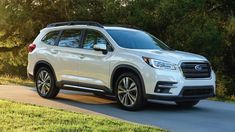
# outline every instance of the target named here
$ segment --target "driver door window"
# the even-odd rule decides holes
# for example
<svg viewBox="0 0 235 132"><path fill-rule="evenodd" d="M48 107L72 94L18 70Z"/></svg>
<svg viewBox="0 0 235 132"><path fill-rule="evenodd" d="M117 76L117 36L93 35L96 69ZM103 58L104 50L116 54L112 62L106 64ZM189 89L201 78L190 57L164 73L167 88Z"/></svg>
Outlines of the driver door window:
<svg viewBox="0 0 235 132"><path fill-rule="evenodd" d="M92 30L87 30L86 33L86 35L83 46L84 49L93 49L93 46L96 44L104 44L108 45L108 43L104 37L103 36L103 35L96 31Z"/></svg>

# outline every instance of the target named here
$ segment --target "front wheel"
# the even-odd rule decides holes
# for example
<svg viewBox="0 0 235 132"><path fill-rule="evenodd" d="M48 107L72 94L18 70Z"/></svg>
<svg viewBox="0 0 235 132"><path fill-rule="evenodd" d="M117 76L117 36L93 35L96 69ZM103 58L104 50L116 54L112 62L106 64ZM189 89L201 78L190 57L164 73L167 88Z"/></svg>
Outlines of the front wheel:
<svg viewBox="0 0 235 132"><path fill-rule="evenodd" d="M123 73L125 74L120 75L117 80L115 87L115 92L117 100L117 101L122 108L128 110L138 110L143 108L144 102L143 93L142 93L140 80L135 74L131 73Z"/></svg>
<svg viewBox="0 0 235 132"><path fill-rule="evenodd" d="M52 98L56 97L60 89L56 87L55 83L55 79L50 69L46 68L47 67L43 67L39 69L36 74L36 88L39 95L44 98Z"/></svg>
<svg viewBox="0 0 235 132"><path fill-rule="evenodd" d="M199 100L195 100L197 101L177 101L176 104L181 107L184 107L189 108L194 106L198 104L199 102Z"/></svg>

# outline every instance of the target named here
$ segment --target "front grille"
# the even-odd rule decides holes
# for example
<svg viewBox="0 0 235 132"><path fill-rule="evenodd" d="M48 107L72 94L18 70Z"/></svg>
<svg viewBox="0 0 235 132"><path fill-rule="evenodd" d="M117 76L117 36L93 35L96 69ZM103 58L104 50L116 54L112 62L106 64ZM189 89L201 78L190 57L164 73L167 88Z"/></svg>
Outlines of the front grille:
<svg viewBox="0 0 235 132"><path fill-rule="evenodd" d="M182 93L183 96L185 97L189 96L187 97L194 96L208 96L213 95L214 92L213 87L214 86L200 86L198 87L184 87Z"/></svg>
<svg viewBox="0 0 235 132"><path fill-rule="evenodd" d="M210 78L211 74L211 71L210 64L205 62L206 63L202 62L183 62L181 65L181 67L183 74L185 78Z"/></svg>

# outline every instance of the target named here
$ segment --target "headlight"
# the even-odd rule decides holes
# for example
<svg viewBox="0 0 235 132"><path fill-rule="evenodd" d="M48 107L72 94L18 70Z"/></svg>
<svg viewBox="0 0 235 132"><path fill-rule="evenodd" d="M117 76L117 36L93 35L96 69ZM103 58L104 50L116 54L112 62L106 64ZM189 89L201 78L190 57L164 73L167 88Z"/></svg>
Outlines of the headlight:
<svg viewBox="0 0 235 132"><path fill-rule="evenodd" d="M160 60L149 58L143 57L144 61L152 67L157 68L155 69L160 69L165 70L163 69L170 70L176 70L177 66L176 64L172 64L172 63L166 61Z"/></svg>

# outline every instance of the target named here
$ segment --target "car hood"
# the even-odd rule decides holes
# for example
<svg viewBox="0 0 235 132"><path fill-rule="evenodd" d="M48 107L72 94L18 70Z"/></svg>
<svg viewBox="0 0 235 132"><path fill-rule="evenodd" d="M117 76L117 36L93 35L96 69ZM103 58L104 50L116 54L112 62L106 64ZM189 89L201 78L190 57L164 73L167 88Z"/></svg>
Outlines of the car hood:
<svg viewBox="0 0 235 132"><path fill-rule="evenodd" d="M136 52L135 53L140 55L140 56L152 58L166 61L176 64L180 63L182 61L191 61L189 62L198 61L206 61L208 60L204 57L200 55L195 54L181 51L173 50L141 50L133 49L132 52Z"/></svg>

